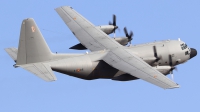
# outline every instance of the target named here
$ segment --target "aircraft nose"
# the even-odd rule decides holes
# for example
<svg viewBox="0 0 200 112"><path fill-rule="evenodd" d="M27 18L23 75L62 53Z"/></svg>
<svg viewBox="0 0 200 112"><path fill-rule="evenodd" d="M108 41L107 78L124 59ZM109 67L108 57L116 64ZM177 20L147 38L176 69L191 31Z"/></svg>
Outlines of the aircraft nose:
<svg viewBox="0 0 200 112"><path fill-rule="evenodd" d="M197 54L197 50L193 48L191 48L190 59L196 56Z"/></svg>

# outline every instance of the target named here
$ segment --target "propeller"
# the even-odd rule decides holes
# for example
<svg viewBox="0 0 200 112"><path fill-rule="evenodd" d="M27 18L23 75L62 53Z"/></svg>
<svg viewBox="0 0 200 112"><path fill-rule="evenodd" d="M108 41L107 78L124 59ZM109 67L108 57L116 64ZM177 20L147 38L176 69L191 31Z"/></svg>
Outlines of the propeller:
<svg viewBox="0 0 200 112"><path fill-rule="evenodd" d="M174 80L174 76L173 71L174 70L178 71L177 67L173 67L170 69L171 79Z"/></svg>
<svg viewBox="0 0 200 112"><path fill-rule="evenodd" d="M113 14L113 22L110 22L109 20L109 25L113 25L114 27L113 32L114 34L114 38L115 36L115 30L119 28L118 27L116 24L116 15Z"/></svg>
<svg viewBox="0 0 200 112"><path fill-rule="evenodd" d="M156 46L153 46L154 57L156 58L152 63L151 65L155 64L158 65L157 61L158 62L161 58L162 60L162 56L158 56L157 51L157 50Z"/></svg>
<svg viewBox="0 0 200 112"><path fill-rule="evenodd" d="M124 27L124 32L127 38L128 38L128 42L130 42L129 44L131 45L131 40L134 38L132 38L134 34L133 33L131 30L129 34L128 35L127 29L128 28Z"/></svg>
<svg viewBox="0 0 200 112"><path fill-rule="evenodd" d="M158 57L157 50L156 46L153 46L154 56L156 58L155 62L158 62L161 58L161 56Z"/></svg>
<svg viewBox="0 0 200 112"><path fill-rule="evenodd" d="M172 55L170 53L169 58L169 64L171 67L170 72L172 80L174 80L173 70L177 70L176 71L178 70L176 66L173 66L173 64Z"/></svg>

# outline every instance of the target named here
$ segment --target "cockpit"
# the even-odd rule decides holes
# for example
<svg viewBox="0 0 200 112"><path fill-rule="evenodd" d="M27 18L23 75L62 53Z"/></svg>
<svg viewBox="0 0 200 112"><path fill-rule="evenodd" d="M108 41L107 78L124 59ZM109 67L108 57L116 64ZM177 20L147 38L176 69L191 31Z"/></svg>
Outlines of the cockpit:
<svg viewBox="0 0 200 112"><path fill-rule="evenodd" d="M190 53L190 47L189 49L187 45L188 44L183 43L181 44L180 45L182 50L184 50L188 48L187 52L186 50L185 52L185 55L189 55Z"/></svg>
<svg viewBox="0 0 200 112"><path fill-rule="evenodd" d="M197 53L196 49L192 48L190 48L186 45L188 44L183 43L181 44L180 45L182 50L184 50L188 48L189 49L185 51L185 55L190 55L190 59L197 55Z"/></svg>
<svg viewBox="0 0 200 112"><path fill-rule="evenodd" d="M181 44L180 45L182 50L186 49L187 48L187 44L183 43Z"/></svg>

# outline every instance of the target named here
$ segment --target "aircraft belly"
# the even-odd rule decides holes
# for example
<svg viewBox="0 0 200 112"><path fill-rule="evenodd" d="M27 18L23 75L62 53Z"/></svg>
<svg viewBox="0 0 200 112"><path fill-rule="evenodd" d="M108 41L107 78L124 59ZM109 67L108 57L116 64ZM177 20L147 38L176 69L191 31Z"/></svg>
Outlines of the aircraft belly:
<svg viewBox="0 0 200 112"><path fill-rule="evenodd" d="M91 63L93 64L93 71L89 74L87 78L90 79L101 79L99 78L105 79L109 79L121 81L126 81L138 79L132 76L128 77L127 76L128 74L123 72L119 70L114 68L103 61L97 61L99 62L95 62Z"/></svg>
<svg viewBox="0 0 200 112"><path fill-rule="evenodd" d="M114 77L118 72L119 70L116 69L112 67L103 61L99 61L97 62L93 62L93 71L88 76L89 79L94 79L103 78L110 79Z"/></svg>
<svg viewBox="0 0 200 112"><path fill-rule="evenodd" d="M119 71L119 70L112 67L103 61L91 61L91 58L87 55L83 55L85 56L81 56L64 59L56 61L50 63L52 70L57 72L69 75L75 77L88 80L99 79L99 78L108 79L113 79L115 76L115 81L116 80L117 80L121 81L122 79L119 76L126 73ZM131 80L135 79L131 77L130 79L129 78L125 80L127 80ZM119 77L120 78L116 78L117 77Z"/></svg>
<svg viewBox="0 0 200 112"><path fill-rule="evenodd" d="M56 71L57 72L65 74L79 78L85 79L88 80L96 79L101 78L106 78L111 79L118 73L119 76L120 74L117 72L120 71L112 67L103 61L91 61L91 58L87 55L83 55L85 56L81 56L70 58L64 59L56 61L50 63L51 65L52 70Z"/></svg>

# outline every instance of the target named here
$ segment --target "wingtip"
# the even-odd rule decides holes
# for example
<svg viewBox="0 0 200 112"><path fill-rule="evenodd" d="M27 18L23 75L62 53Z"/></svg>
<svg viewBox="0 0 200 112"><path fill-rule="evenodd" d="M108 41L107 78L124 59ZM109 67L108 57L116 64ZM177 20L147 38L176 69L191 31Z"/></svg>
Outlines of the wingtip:
<svg viewBox="0 0 200 112"><path fill-rule="evenodd" d="M169 89L180 88L180 85L176 84L178 85L171 87L165 89Z"/></svg>
<svg viewBox="0 0 200 112"><path fill-rule="evenodd" d="M62 6L55 8L55 10L59 8L67 7L73 9L73 7L69 6Z"/></svg>

